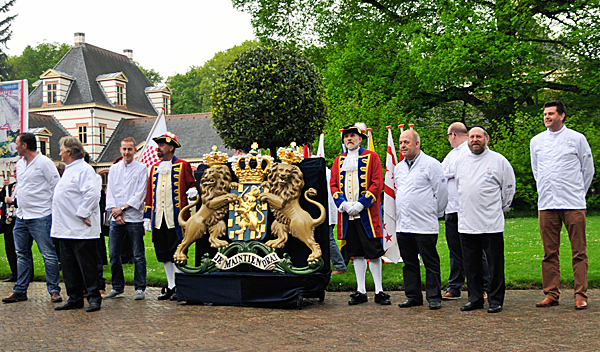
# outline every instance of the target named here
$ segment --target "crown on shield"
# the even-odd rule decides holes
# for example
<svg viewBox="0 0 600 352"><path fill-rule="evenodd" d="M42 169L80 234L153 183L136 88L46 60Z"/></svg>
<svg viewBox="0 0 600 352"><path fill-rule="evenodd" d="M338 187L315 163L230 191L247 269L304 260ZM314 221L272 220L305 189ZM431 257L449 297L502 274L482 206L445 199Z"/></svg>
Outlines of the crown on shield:
<svg viewBox="0 0 600 352"><path fill-rule="evenodd" d="M295 142L291 142L290 147L284 148L282 147L278 149L277 154L278 157L283 163L291 165L299 162L303 160L303 155L298 150Z"/></svg>
<svg viewBox="0 0 600 352"><path fill-rule="evenodd" d="M250 148L252 148L248 154L242 156L238 156L236 160L232 163L232 168L239 180L240 184L261 184L270 171L270 167L273 160L272 156L267 156L259 155L258 149L258 145L255 141Z"/></svg>
<svg viewBox="0 0 600 352"><path fill-rule="evenodd" d="M228 157L226 153L218 152L217 151L217 146L213 144L212 151L212 152L208 154L204 154L204 158L205 164L206 164L210 167L218 165L222 165L226 163Z"/></svg>

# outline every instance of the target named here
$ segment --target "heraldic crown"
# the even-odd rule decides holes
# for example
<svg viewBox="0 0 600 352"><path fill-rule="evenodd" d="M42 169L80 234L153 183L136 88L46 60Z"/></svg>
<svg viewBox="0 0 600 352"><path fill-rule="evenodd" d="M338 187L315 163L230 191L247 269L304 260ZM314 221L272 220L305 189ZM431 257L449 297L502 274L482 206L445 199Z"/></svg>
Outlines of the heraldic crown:
<svg viewBox="0 0 600 352"><path fill-rule="evenodd" d="M239 184L261 184L270 171L271 164L274 159L270 156L259 155L258 149L258 145L255 141L250 148L252 148L248 154L244 156L239 156L232 164L232 168L239 180Z"/></svg>
<svg viewBox="0 0 600 352"><path fill-rule="evenodd" d="M208 154L204 154L204 158L205 164L206 164L210 167L218 165L222 165L226 163L228 155L226 153L218 152L217 151L217 146L213 145L212 149L213 151L212 152Z"/></svg>
<svg viewBox="0 0 600 352"><path fill-rule="evenodd" d="M284 163L287 164L292 165L299 162L303 160L303 156L296 147L296 143L292 142L288 148L284 148L282 147L278 149L277 154L278 158Z"/></svg>

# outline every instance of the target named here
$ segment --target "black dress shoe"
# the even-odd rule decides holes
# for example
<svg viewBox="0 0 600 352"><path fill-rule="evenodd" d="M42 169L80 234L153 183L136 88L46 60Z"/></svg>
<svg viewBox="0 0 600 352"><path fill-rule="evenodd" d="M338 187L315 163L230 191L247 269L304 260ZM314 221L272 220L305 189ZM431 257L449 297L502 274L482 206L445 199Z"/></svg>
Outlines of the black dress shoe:
<svg viewBox="0 0 600 352"><path fill-rule="evenodd" d="M83 308L83 302L79 303L72 303L68 302L64 304L59 306L56 306L54 309L58 311L64 310L79 309Z"/></svg>
<svg viewBox="0 0 600 352"><path fill-rule="evenodd" d="M366 293L361 293L357 291L357 292L354 293L350 295L351 299L348 302L349 305L357 305L363 303L368 302L368 297Z"/></svg>
<svg viewBox="0 0 600 352"><path fill-rule="evenodd" d="M15 282L17 281L17 277L15 275L11 275L6 279L2 281L5 282Z"/></svg>
<svg viewBox="0 0 600 352"><path fill-rule="evenodd" d="M383 292L384 291L380 292L375 295L374 302L381 305L391 305L390 295L385 293Z"/></svg>
<svg viewBox="0 0 600 352"><path fill-rule="evenodd" d="M432 310L437 310L442 308L441 303L442 302L432 301L434 302L429 302L429 309Z"/></svg>
<svg viewBox="0 0 600 352"><path fill-rule="evenodd" d="M159 300L169 300L175 293L175 287L172 289L167 288L169 287L163 287L161 291L161 295L160 295L156 298Z"/></svg>
<svg viewBox="0 0 600 352"><path fill-rule="evenodd" d="M468 303L461 307L460 310L463 311L470 311L478 309L483 309L483 304L473 304L472 302L468 302Z"/></svg>
<svg viewBox="0 0 600 352"><path fill-rule="evenodd" d="M92 312L99 311L101 308L101 304L96 302L91 302L93 303L89 303L88 307L86 308L86 312Z"/></svg>
<svg viewBox="0 0 600 352"><path fill-rule="evenodd" d="M397 305L401 308L407 308L415 306L419 306L423 305L423 302L420 302L413 299L409 299L404 302Z"/></svg>
<svg viewBox="0 0 600 352"><path fill-rule="evenodd" d="M488 313L498 313L502 311L503 309L504 308L500 305L490 305L488 309Z"/></svg>

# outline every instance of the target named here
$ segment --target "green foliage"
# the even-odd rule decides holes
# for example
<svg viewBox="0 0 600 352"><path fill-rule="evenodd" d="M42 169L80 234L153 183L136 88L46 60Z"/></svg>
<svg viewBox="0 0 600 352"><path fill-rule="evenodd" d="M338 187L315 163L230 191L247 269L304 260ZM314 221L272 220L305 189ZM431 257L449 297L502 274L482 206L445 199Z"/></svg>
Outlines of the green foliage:
<svg viewBox="0 0 600 352"><path fill-rule="evenodd" d="M213 103L212 108L214 125L226 145L230 148L248 150L254 141L261 147L270 149L273 153L279 147L288 145L294 141L300 145L312 142L322 132L327 116L327 107L326 94L321 74L317 71L316 67L298 53L286 48L277 48L257 47L242 54L228 66L214 88L211 97Z"/></svg>
<svg viewBox="0 0 600 352"><path fill-rule="evenodd" d="M235 46L222 52L216 53L213 58L209 60L202 66L192 66L189 71L184 74L177 74L167 79L167 83L172 91L171 100L173 113L178 114L184 114L211 111L212 103L210 95L217 78L230 63L240 54L250 49L258 46L258 41L245 41L241 45Z"/></svg>
<svg viewBox="0 0 600 352"><path fill-rule="evenodd" d="M151 83L152 85L156 85L162 82L163 81L163 77L156 71L152 69L146 69L142 67L139 63L135 62L139 69L141 70Z"/></svg>
<svg viewBox="0 0 600 352"><path fill-rule="evenodd" d="M12 31L10 27L17 15L5 15L0 21L0 45L6 47L7 43L10 39L12 35ZM0 47L0 79L5 79L9 77L9 70L6 64L7 55L4 52ZM11 7L13 6L16 0L9 0L5 1L3 5L0 5L0 14L9 12Z"/></svg>
<svg viewBox="0 0 600 352"><path fill-rule="evenodd" d="M69 44L55 42L51 43L45 41L32 48L29 44L19 56L12 56L8 58L7 65L10 71L10 79L27 79L29 84L29 92L33 90L33 83L40 79L39 76L47 70L53 68L59 61L71 48Z"/></svg>

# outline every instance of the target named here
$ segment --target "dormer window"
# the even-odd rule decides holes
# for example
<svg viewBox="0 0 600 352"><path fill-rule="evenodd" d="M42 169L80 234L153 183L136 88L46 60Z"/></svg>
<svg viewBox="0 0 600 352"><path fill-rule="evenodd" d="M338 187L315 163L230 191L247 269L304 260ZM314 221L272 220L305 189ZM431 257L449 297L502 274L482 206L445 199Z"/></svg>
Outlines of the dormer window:
<svg viewBox="0 0 600 352"><path fill-rule="evenodd" d="M49 69L40 76L40 80L35 83L42 82L43 92L43 102L42 106L55 105L63 105L67 98L70 86L74 79L74 78L64 73L51 69Z"/></svg>
<svg viewBox="0 0 600 352"><path fill-rule="evenodd" d="M145 92L149 98L157 112L163 111L163 108L166 115L170 113L170 96L172 92L168 86L164 84L158 84L157 86L149 87L145 88Z"/></svg>
<svg viewBox="0 0 600 352"><path fill-rule="evenodd" d="M124 92L123 94L124 87L120 85L117 84L117 88L116 86L117 92L116 105L121 106L125 105L124 104Z"/></svg>
<svg viewBox="0 0 600 352"><path fill-rule="evenodd" d="M112 104L116 107L126 108L127 103L126 86L128 82L128 78L121 72L117 72L115 73L104 74L97 77L96 80L100 85L104 91L110 102Z"/></svg>
<svg viewBox="0 0 600 352"><path fill-rule="evenodd" d="M163 97L163 106L165 113L165 115L168 115L169 113L169 108L170 106L169 101L169 97Z"/></svg>
<svg viewBox="0 0 600 352"><path fill-rule="evenodd" d="M57 102L57 84L55 83L51 83L47 84L47 103L50 104L56 104Z"/></svg>

